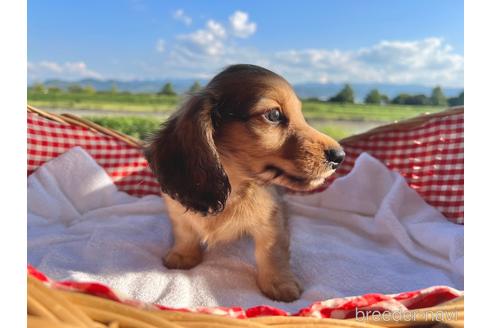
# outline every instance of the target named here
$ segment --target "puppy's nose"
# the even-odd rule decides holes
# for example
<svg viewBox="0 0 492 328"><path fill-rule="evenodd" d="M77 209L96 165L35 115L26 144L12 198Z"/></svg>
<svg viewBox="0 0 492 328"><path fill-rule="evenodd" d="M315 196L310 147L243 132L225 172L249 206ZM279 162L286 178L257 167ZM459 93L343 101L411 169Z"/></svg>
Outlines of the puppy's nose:
<svg viewBox="0 0 492 328"><path fill-rule="evenodd" d="M343 161L345 157L345 153L342 148L333 148L325 151L325 156L328 162L331 166L334 169L338 168L338 167Z"/></svg>

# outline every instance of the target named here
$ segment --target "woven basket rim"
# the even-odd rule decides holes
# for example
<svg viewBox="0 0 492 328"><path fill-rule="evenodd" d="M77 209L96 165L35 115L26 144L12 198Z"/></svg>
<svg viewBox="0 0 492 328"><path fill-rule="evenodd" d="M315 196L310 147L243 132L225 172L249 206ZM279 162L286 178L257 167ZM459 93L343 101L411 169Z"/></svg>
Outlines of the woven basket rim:
<svg viewBox="0 0 492 328"><path fill-rule="evenodd" d="M410 130L421 126L431 120L437 118L455 115L459 115L464 113L464 106L457 106L453 107L450 107L441 111L433 113L425 113L414 117L399 121L397 121L387 124L379 126L362 133L353 135L345 138L340 141L345 144L351 144L367 137L384 132L397 129L402 130Z"/></svg>
<svg viewBox="0 0 492 328"><path fill-rule="evenodd" d="M60 114L56 114L52 113L42 110L30 105L27 105L27 112L35 113L43 117L57 122L63 124L68 124L82 127L95 132L101 133L108 136L112 137L129 145L136 148L142 148L143 144L143 141L120 132L113 129L104 127L98 124L73 114L66 113Z"/></svg>
<svg viewBox="0 0 492 328"><path fill-rule="evenodd" d="M275 327L280 325L284 328L309 327L321 327L326 328L339 327L360 328L395 327L429 327L439 323L439 316L442 322L454 327L462 327L464 318L464 295L435 306L405 311L405 316L400 313L399 319L393 318L386 321L372 315L367 315L362 318L342 319L294 316L263 316L251 318L234 318L213 314L207 314L181 311L177 310L155 310L137 307L89 294L56 288L47 284L28 274L27 279L27 303L28 327L121 327L138 327L147 328L170 327L176 328L185 327L239 327L258 328ZM404 319L409 317L414 320Z"/></svg>

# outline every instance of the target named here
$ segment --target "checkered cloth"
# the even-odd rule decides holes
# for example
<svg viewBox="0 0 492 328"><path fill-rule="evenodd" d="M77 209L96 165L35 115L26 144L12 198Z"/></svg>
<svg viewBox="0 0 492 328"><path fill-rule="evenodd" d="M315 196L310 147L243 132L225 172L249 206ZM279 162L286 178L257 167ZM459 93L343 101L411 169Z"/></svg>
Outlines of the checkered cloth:
<svg viewBox="0 0 492 328"><path fill-rule="evenodd" d="M28 113L27 121L28 161L27 165L28 175L44 163L62 154L73 147L79 146L85 149L95 160L99 165L103 167L119 189L135 196L143 196L149 194L159 194L160 188L140 150L112 137L77 126L53 121L40 116L34 113Z"/></svg>
<svg viewBox="0 0 492 328"><path fill-rule="evenodd" d="M358 155L364 151L381 160L391 169L400 172L411 186L429 203L439 209L450 221L463 224L463 185L464 181L463 136L463 111L456 111L445 116L432 118L422 125L406 130L398 130L397 126L393 130L372 134L366 138L353 141L341 142L347 154L345 162L337 172L327 183L325 189L334 179L350 172ZM28 113L28 175L44 163L58 156L75 146L82 146L104 168L120 190L139 196L150 194L159 194L160 189L140 150L114 138L77 126L52 121L33 113ZM292 314L277 308L266 306L257 306L250 309L217 307L179 310L220 315L236 318L246 318L267 315L283 315L306 316L325 318L354 318L356 309L368 312L375 311L401 311L433 306L464 294L452 288L443 286L435 286L426 289L392 295L373 294L315 302L310 306ZM170 309L162 306L149 304L139 304L134 300L129 300L102 284L70 281L53 281L31 266L28 266L28 273L52 287L83 292L125 303L153 309Z"/></svg>
<svg viewBox="0 0 492 328"><path fill-rule="evenodd" d="M31 266L28 266L28 274L46 284L52 288L85 293L112 300L117 302L150 310L169 310L219 315L239 319L250 318L262 316L294 316L343 319L353 318L362 314L366 316L374 311L385 312L403 312L409 310L431 307L464 295L461 291L445 286L435 286L415 291L389 295L379 294L367 294L353 297L337 298L313 303L309 306L301 309L295 313L290 313L278 308L264 305L257 306L246 309L239 307L201 307L194 309L175 309L160 305L144 303L131 299L129 299L108 287L102 284L93 282L55 281L51 279Z"/></svg>
<svg viewBox="0 0 492 328"><path fill-rule="evenodd" d="M390 169L400 172L411 186L430 204L436 207L452 222L463 224L464 182L464 119L462 111L452 111L449 115L432 118L423 124L407 130L399 130L396 125L393 130L372 134L366 138L359 138L354 141L341 142L347 155L345 161L325 187L337 177L343 176L351 170L358 155L365 151L384 162ZM81 146L104 168L120 190L136 196L160 193L160 188L140 150L114 138L77 126L52 121L33 113L28 113L28 174L47 161L56 157L75 146Z"/></svg>
<svg viewBox="0 0 492 328"><path fill-rule="evenodd" d="M400 173L406 180L410 187L416 190L425 201L442 212L450 221L460 224L464 224L464 116L463 111L455 110L448 115L433 118L422 124L407 130L400 130L397 125L392 129L370 135L364 138L358 138L353 141L341 142L347 155L343 164L329 182L350 172L357 158L361 152L367 152L384 163L389 168Z"/></svg>

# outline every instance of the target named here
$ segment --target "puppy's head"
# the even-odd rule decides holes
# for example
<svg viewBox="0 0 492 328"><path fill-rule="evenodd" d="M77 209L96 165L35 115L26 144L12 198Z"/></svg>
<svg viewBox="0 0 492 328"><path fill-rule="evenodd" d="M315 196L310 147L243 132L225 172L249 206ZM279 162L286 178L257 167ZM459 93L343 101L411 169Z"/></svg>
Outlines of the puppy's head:
<svg viewBox="0 0 492 328"><path fill-rule="evenodd" d="M232 187L224 167L237 176L236 180L249 180L280 185L295 190L309 190L320 186L342 161L344 154L339 144L331 138L315 130L306 123L301 111L301 104L288 82L278 75L266 69L252 65L234 65L227 68L212 79L204 89L190 97L154 136L146 150L146 156L161 185L163 191L189 209L204 214L213 214L222 211Z"/></svg>

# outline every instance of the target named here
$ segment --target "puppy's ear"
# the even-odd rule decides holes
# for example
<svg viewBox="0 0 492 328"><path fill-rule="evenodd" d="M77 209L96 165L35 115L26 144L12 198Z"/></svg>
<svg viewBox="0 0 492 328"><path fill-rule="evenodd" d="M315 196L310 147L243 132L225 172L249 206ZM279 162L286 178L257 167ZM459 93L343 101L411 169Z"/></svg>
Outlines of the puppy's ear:
<svg viewBox="0 0 492 328"><path fill-rule="evenodd" d="M160 183L162 191L181 203L186 208L204 215L220 213L224 208L226 201L231 189L229 180L219 160L219 156L214 143L213 136L214 128L212 120L213 105L209 97L203 93L191 96L174 116L170 118L152 138L145 150L145 155L154 174Z"/></svg>

